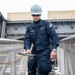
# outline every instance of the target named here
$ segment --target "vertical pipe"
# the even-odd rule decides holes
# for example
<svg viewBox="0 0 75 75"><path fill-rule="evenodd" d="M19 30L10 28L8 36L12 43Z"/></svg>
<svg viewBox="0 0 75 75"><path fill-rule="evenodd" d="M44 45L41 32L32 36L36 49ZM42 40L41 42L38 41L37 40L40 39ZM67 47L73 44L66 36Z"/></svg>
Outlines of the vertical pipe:
<svg viewBox="0 0 75 75"><path fill-rule="evenodd" d="M2 69L1 74L2 75L4 75L7 65L8 64L5 64ZM7 59L6 57L5 63L8 63L10 58L10 54L8 54Z"/></svg>
<svg viewBox="0 0 75 75"><path fill-rule="evenodd" d="M5 36L5 29L6 25L5 21L3 21L2 26L1 38L4 38Z"/></svg>
<svg viewBox="0 0 75 75"><path fill-rule="evenodd" d="M21 73L22 66L23 64L24 58L21 59L20 67L18 73L18 75L22 74Z"/></svg>
<svg viewBox="0 0 75 75"><path fill-rule="evenodd" d="M16 75L16 62L12 62L14 63L10 63L10 72L11 74L9 75ZM10 61L11 62L16 60L16 55L14 51L10 52L11 56Z"/></svg>
<svg viewBox="0 0 75 75"><path fill-rule="evenodd" d="M69 67L68 65L69 72L70 74L68 75L74 75L73 72L72 64L71 61L70 57L70 53L68 51L68 63Z"/></svg>

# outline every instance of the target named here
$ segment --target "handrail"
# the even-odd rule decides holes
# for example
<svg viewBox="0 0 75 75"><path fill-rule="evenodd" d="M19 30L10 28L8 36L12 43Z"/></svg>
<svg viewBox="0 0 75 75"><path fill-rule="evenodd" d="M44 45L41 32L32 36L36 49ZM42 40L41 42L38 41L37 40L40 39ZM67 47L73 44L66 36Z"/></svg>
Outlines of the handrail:
<svg viewBox="0 0 75 75"><path fill-rule="evenodd" d="M23 41L10 39L0 38L0 44L7 43L23 43Z"/></svg>
<svg viewBox="0 0 75 75"><path fill-rule="evenodd" d="M62 42L72 42L70 41L74 42L75 40L75 35L71 35L73 36L70 36L59 41Z"/></svg>
<svg viewBox="0 0 75 75"><path fill-rule="evenodd" d="M23 49L23 43L25 42L18 40L8 39L0 38L0 53L3 52L11 51L18 50L16 51Z"/></svg>
<svg viewBox="0 0 75 75"><path fill-rule="evenodd" d="M0 75L4 75L5 71L7 65L10 64L10 70L11 68L10 75L16 75L16 70L17 72L16 67L16 63L21 60L23 56L18 57L17 56L16 54L19 52L24 52L23 45L24 42L23 41L10 39L0 38L0 53L4 53L8 55L7 56L4 62L3 60L2 63L0 60L0 64L3 64L1 65L5 64L4 65L2 69ZM19 73L20 75L21 70ZM15 58L17 57L17 59ZM1 58L1 60L2 60L2 59ZM23 60L24 62L24 59ZM22 66L21 65L21 67L22 67Z"/></svg>

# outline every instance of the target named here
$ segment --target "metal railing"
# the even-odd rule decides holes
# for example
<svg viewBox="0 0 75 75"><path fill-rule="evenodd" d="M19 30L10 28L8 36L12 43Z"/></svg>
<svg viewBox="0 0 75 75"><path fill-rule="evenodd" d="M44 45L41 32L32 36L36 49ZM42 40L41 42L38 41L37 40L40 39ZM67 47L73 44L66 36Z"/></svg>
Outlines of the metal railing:
<svg viewBox="0 0 75 75"><path fill-rule="evenodd" d="M0 38L0 75L25 75L25 69L23 68L26 68L25 64L26 66L25 62L25 58L22 56L18 55L18 52L24 52L23 45L23 41L17 40L6 39Z"/></svg>
<svg viewBox="0 0 75 75"><path fill-rule="evenodd" d="M75 35L62 39L60 42L60 45L57 52L58 54L57 59L58 57L59 70L60 68L61 75L75 75Z"/></svg>
<svg viewBox="0 0 75 75"><path fill-rule="evenodd" d="M26 58L17 54L20 52L24 52L23 47L23 41L16 40L6 39L0 38L0 75L25 75L25 69L27 69L27 64L24 63L28 63L24 60L26 60ZM60 45L57 51L58 55L57 56L59 68L61 74L59 75L75 75L75 35L62 39L60 42ZM9 74L7 74L8 72L9 70Z"/></svg>

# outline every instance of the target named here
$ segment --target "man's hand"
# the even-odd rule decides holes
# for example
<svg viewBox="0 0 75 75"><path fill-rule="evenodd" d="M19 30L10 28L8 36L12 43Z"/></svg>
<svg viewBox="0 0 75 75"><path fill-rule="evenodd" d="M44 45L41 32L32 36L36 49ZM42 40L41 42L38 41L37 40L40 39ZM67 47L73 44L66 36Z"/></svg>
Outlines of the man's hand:
<svg viewBox="0 0 75 75"><path fill-rule="evenodd" d="M57 52L56 51L52 51L50 55L50 58L51 60L56 58L57 54Z"/></svg>
<svg viewBox="0 0 75 75"><path fill-rule="evenodd" d="M26 52L28 54L32 53L31 52L31 50L27 49Z"/></svg>

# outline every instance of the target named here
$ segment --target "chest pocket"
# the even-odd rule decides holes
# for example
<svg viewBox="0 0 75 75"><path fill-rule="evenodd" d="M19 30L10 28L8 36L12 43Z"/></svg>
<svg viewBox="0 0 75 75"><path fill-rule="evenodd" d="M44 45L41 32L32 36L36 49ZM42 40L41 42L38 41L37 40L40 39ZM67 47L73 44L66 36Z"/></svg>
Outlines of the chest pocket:
<svg viewBox="0 0 75 75"><path fill-rule="evenodd" d="M39 33L46 33L45 27L40 27Z"/></svg>
<svg viewBox="0 0 75 75"><path fill-rule="evenodd" d="M30 37L31 35L32 40L35 39L35 30L31 30L30 33Z"/></svg>

